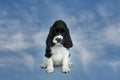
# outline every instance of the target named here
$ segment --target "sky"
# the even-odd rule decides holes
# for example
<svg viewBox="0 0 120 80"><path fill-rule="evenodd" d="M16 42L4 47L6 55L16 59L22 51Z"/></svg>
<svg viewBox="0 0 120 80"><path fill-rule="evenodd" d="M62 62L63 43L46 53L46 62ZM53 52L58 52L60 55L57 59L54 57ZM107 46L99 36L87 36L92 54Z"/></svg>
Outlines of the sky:
<svg viewBox="0 0 120 80"><path fill-rule="evenodd" d="M0 80L79 80L120 80L120 38L120 0L0 0ZM65 74L61 72L61 67L56 67L55 72L51 74L47 74L44 70L40 68L40 64L42 64L43 58L45 51L45 41L49 32L49 29L56 20L64 20L69 28L71 37L74 45L70 50L71 56L71 60L74 65L69 74Z"/></svg>

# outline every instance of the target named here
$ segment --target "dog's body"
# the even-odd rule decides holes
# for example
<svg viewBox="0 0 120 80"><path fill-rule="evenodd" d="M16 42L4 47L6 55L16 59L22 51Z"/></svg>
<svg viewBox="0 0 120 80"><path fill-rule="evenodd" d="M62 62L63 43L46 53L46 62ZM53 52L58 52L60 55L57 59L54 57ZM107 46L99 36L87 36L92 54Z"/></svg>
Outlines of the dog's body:
<svg viewBox="0 0 120 80"><path fill-rule="evenodd" d="M62 66L62 70L65 74L66 73L70 72L70 68L72 65L70 61L70 57L69 48L73 46L71 38L69 33L69 29L68 29L66 24L61 20L59 20L55 22L51 28L47 39L46 42L46 51L43 64L40 66L43 68L47 68L47 73L51 73L54 72L54 66Z"/></svg>

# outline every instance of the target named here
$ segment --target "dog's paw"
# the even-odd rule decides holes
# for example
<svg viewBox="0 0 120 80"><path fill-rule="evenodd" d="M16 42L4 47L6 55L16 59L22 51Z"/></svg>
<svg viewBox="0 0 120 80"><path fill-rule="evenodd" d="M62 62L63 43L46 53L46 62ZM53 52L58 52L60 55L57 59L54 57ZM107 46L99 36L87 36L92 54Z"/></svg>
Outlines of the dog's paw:
<svg viewBox="0 0 120 80"><path fill-rule="evenodd" d="M47 65L44 63L39 66L43 69L47 68Z"/></svg>
<svg viewBox="0 0 120 80"><path fill-rule="evenodd" d="M52 67L48 67L46 70L47 73L53 73L54 72L54 68Z"/></svg>
<svg viewBox="0 0 120 80"><path fill-rule="evenodd" d="M62 67L62 72L65 73L69 73L70 72L70 68L68 66L66 67Z"/></svg>

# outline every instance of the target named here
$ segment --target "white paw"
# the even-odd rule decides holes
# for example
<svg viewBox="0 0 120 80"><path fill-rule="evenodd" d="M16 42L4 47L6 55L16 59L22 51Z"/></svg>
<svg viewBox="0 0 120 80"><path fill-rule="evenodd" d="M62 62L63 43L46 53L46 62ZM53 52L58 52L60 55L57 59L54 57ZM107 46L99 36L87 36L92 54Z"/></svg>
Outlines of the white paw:
<svg viewBox="0 0 120 80"><path fill-rule="evenodd" d="M44 69L48 66L44 63L39 66L43 69Z"/></svg>
<svg viewBox="0 0 120 80"><path fill-rule="evenodd" d="M69 73L70 72L70 68L68 66L64 66L63 68L62 66L62 72L65 73Z"/></svg>
<svg viewBox="0 0 120 80"><path fill-rule="evenodd" d="M46 70L47 73L53 73L54 72L54 68L52 67L48 67Z"/></svg>

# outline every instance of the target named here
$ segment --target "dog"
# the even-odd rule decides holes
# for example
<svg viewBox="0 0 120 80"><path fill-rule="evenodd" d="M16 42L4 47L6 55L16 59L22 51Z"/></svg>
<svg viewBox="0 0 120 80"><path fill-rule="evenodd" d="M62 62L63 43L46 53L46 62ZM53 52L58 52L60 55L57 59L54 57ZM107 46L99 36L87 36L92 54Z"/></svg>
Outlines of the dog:
<svg viewBox="0 0 120 80"><path fill-rule="evenodd" d="M64 73L68 73L70 72L70 68L73 66L71 62L70 61L70 54L69 50L73 45L69 31L69 30L65 22L61 20L58 20L54 22L52 27L50 29L48 36L46 40L46 51L43 62L41 66L42 68L46 69L46 72L49 73L53 73L54 71L54 67L62 66L62 72Z"/></svg>

